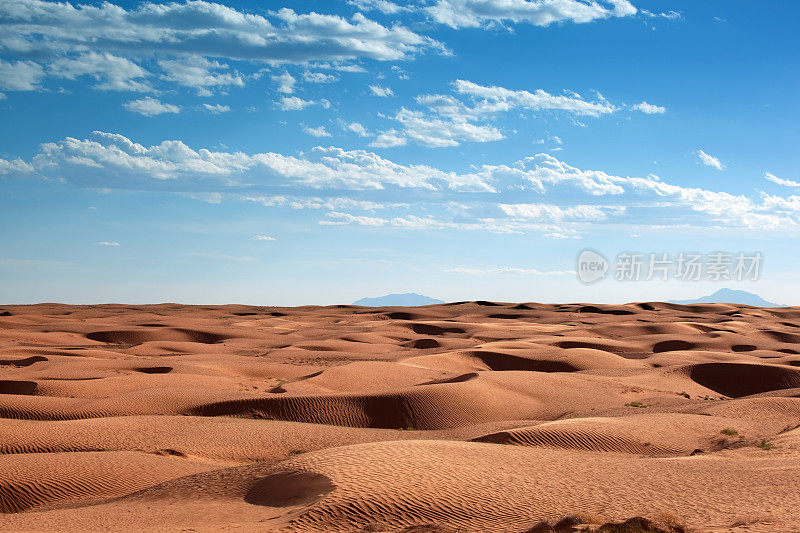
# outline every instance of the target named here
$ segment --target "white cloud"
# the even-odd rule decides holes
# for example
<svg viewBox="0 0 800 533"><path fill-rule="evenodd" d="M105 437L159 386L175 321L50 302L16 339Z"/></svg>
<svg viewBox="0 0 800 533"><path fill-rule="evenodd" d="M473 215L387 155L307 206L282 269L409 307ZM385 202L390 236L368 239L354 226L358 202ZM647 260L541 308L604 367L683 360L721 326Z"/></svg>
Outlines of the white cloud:
<svg viewBox="0 0 800 533"><path fill-rule="evenodd" d="M785 213L800 213L800 196L793 195L788 197L783 197L765 194L762 196L764 208L775 209Z"/></svg>
<svg viewBox="0 0 800 533"><path fill-rule="evenodd" d="M59 142L42 144L39 152L28 165L31 172L47 177L69 181L84 186L127 189L136 188L150 189L162 183L180 181L189 193L196 184L222 183L228 187L240 187L288 185L363 190L378 190L389 187L493 192L493 188L477 176L445 172L426 165L400 165L373 153L360 150L349 151L334 147L316 147L308 153L298 157L269 152L252 154L220 152L206 149L194 150L179 140L164 141L160 144L148 147L138 144L119 134L94 132L92 139L81 140L69 137ZM0 169L10 166L15 173L29 173L17 163L0 160ZM174 190L177 186L172 182L169 187Z"/></svg>
<svg viewBox="0 0 800 533"><path fill-rule="evenodd" d="M344 197L333 197L327 198L313 197L281 196L240 196L242 200L258 203L266 207L288 207L295 210L306 209L313 209L317 210L322 209L334 210L343 209L354 209L371 211L395 208L408 208L410 204L398 203L394 202L390 203L361 200Z"/></svg>
<svg viewBox="0 0 800 533"><path fill-rule="evenodd" d="M800 182L784 178L781 178L769 172L765 172L765 178L770 181L782 186L791 187L800 187Z"/></svg>
<svg viewBox="0 0 800 533"><path fill-rule="evenodd" d="M40 86L41 82L45 76L44 70L41 65L31 61L25 61L7 62L0 59L0 89L15 91L28 91L37 90ZM0 36L0 44L3 40Z"/></svg>
<svg viewBox="0 0 800 533"><path fill-rule="evenodd" d="M218 114L228 112L232 109L229 106L220 104L212 104L204 103L203 108L207 111L214 114Z"/></svg>
<svg viewBox="0 0 800 533"><path fill-rule="evenodd" d="M330 103L324 99L317 101L309 100L305 100L295 96L290 97L282 97L276 104L281 110L288 111L296 111L305 109L307 107L314 105L320 105L324 108L330 107Z"/></svg>
<svg viewBox="0 0 800 533"><path fill-rule="evenodd" d="M363 125L358 122L346 122L340 120L340 124L343 130L354 133L361 137L368 137L370 134Z"/></svg>
<svg viewBox="0 0 800 533"><path fill-rule="evenodd" d="M237 72L229 73L227 64L209 60L197 54L176 59L160 60L158 64L164 73L162 78L180 85L196 89L199 96L208 96L212 95L210 88L233 86L240 87L244 86L243 76Z"/></svg>
<svg viewBox="0 0 800 533"><path fill-rule="evenodd" d="M282 74L272 76L273 81L278 82L278 92L288 94L292 94L294 91L294 87L296 80L292 75L287 72L283 72Z"/></svg>
<svg viewBox="0 0 800 533"><path fill-rule="evenodd" d="M429 16L435 21L455 28L478 27L507 22L516 23L526 23L538 26L546 26L560 22L586 23L601 19L629 16L637 13L637 9L626 0L533 0L438 0L432 5L425 8Z"/></svg>
<svg viewBox="0 0 800 533"><path fill-rule="evenodd" d="M574 93L567 95L553 95L541 89L530 92L526 90L513 90L497 86L483 86L470 81L462 80L457 80L452 84L458 93L481 99L480 105L470 111L477 114L484 114L499 111L507 111L516 107L520 107L532 110L555 110L573 113L577 115L596 116L617 112L618 108L602 98L593 102L585 100L581 96Z"/></svg>
<svg viewBox="0 0 800 533"><path fill-rule="evenodd" d="M140 67L146 59L156 60L165 72L165 79L191 87L204 88L223 85L241 85L242 77L235 73L208 74L208 70L224 68L209 59L224 59L244 62L262 69L263 64L304 63L315 61L345 62L361 58L388 61L408 59L426 50L445 50L440 43L417 34L399 24L384 26L358 13L349 18L316 13L300 14L286 8L261 14L248 13L221 4L201 1L162 3L144 2L130 9L110 3L78 5L40 0L7 0L0 3L0 18L3 28L0 38L0 48L9 53L36 59L0 65L0 77L9 90L35 90L48 72L42 67L63 59L75 60L87 54L125 56L130 62L138 57ZM130 83L119 85L120 90L130 90Z"/></svg>
<svg viewBox="0 0 800 533"><path fill-rule="evenodd" d="M221 204L223 199L223 194L216 192L206 192L202 193L191 193L187 195L189 197L193 199L201 201L209 204L216 205Z"/></svg>
<svg viewBox="0 0 800 533"><path fill-rule="evenodd" d="M301 110L309 106L314 104L314 102L310 100L304 100L298 97L284 97L278 102L278 106L283 110Z"/></svg>
<svg viewBox="0 0 800 533"><path fill-rule="evenodd" d="M532 204L500 204L499 207L506 215L531 219L546 219L555 221L559 221L567 219L580 220L602 220L606 218L606 214L600 207L589 205L580 205L563 208L552 204Z"/></svg>
<svg viewBox="0 0 800 533"><path fill-rule="evenodd" d="M277 239L273 237L265 235L258 234L253 236L253 239L259 241L276 241Z"/></svg>
<svg viewBox="0 0 800 533"><path fill-rule="evenodd" d="M389 97L394 95L394 94L391 88L387 86L370 85L369 87L373 95L381 97Z"/></svg>
<svg viewBox="0 0 800 533"><path fill-rule="evenodd" d="M324 125L319 126L315 128L310 127L303 125L302 128L305 133L312 136L317 137L331 137L331 134L325 129Z"/></svg>
<svg viewBox="0 0 800 533"><path fill-rule="evenodd" d="M311 83L331 83L337 81L338 77L335 75L316 72L305 71L303 74L304 81Z"/></svg>
<svg viewBox="0 0 800 533"><path fill-rule="evenodd" d="M334 61L326 62L314 62L309 65L312 68L328 70L333 70L339 73L365 73L368 71L362 65L350 62Z"/></svg>
<svg viewBox="0 0 800 533"><path fill-rule="evenodd" d="M172 104L163 103L160 101L151 97L146 97L141 99L130 101L124 104L123 107L129 111L137 113L146 116L154 116L167 113L180 113L180 107Z"/></svg>
<svg viewBox="0 0 800 533"><path fill-rule="evenodd" d="M544 233L543 237L556 240L562 240L571 238L575 238L578 236L574 235L568 235L562 232L552 232L550 233Z"/></svg>
<svg viewBox="0 0 800 533"><path fill-rule="evenodd" d="M149 73L131 60L108 53L100 53L91 52L72 58L61 58L53 62L48 70L48 74L53 76L72 80L82 76L89 75L102 82L95 86L96 89L103 90L149 92L153 90L151 86L141 79L148 77Z"/></svg>
<svg viewBox="0 0 800 533"><path fill-rule="evenodd" d="M34 166L18 158L11 161L0 159L0 175L7 174L28 174L34 172Z"/></svg>
<svg viewBox="0 0 800 533"><path fill-rule="evenodd" d="M666 112L666 108L648 103L644 101L631 107L634 109L640 111L647 114L662 114Z"/></svg>
<svg viewBox="0 0 800 533"><path fill-rule="evenodd" d="M389 148L407 145L407 139L396 130L392 129L381 133L369 144L370 147L377 148Z"/></svg>
<svg viewBox="0 0 800 533"><path fill-rule="evenodd" d="M433 147L440 147L457 146L462 142L487 142L499 140L504 138L500 130L492 126L475 124L455 118L451 120L446 120L426 117L423 113L402 108L393 118L402 124L405 136L424 146Z"/></svg>
<svg viewBox="0 0 800 533"><path fill-rule="evenodd" d="M648 10L641 10L640 13L648 18L663 18L671 20L677 20L682 18L682 14L680 12L672 10L665 12L652 12Z"/></svg>
<svg viewBox="0 0 800 533"><path fill-rule="evenodd" d="M391 222L384 218L361 216L355 216L351 214L338 212L333 211L326 214L333 220L326 220L320 221L320 224L327 225L340 225L353 224L365 226L372 226L374 227L387 225Z"/></svg>
<svg viewBox="0 0 800 533"><path fill-rule="evenodd" d="M371 217L333 211L326 214L328 218L321 220L318 224L331 226L352 225L376 228L390 228L404 230L414 230L418 231L431 230L486 231L501 234L525 233L527 231L547 232L556 229L553 225L515 221L506 219L502 220L490 218L477 219L469 222L457 222L450 220L444 220L435 218L431 215L422 216L412 215L391 218Z"/></svg>
<svg viewBox="0 0 800 533"><path fill-rule="evenodd" d="M385 14L396 14L402 11L407 11L411 10L411 7L404 7L388 0L348 0L348 3L363 11L368 11L375 10Z"/></svg>
<svg viewBox="0 0 800 533"><path fill-rule="evenodd" d="M392 118L402 123L404 136L420 144L433 147L456 146L461 142L487 142L505 138L497 127L476 122L498 114L516 109L522 109L538 112L545 111L567 113L577 116L597 117L615 113L628 107L615 105L597 92L593 100L588 100L576 93L567 90L561 95L553 95L542 89L532 91L507 89L499 86L485 86L466 80L458 79L451 84L455 92L465 97L464 101L452 95L438 94L424 94L416 97L416 102L428 109L427 113L404 108ZM665 112L664 108L643 102L630 108L650 114ZM560 144L559 137L551 137L553 141Z"/></svg>
<svg viewBox="0 0 800 533"><path fill-rule="evenodd" d="M0 46L18 52L46 52L93 48L98 52L125 49L134 43L138 55L153 54L198 55L270 62L303 62L313 60L337 60L360 57L387 60L403 59L437 43L398 25L388 28L357 14L348 20L339 16L314 13L299 14L290 9L284 8L265 16L247 13L217 3L197 2L158 4L146 2L131 10L109 3L96 6L49 2L38 0L10 0L0 4L0 14L6 30L0 41Z"/></svg>
<svg viewBox="0 0 800 533"><path fill-rule="evenodd" d="M113 247L121 245L118 242L114 241L100 241L96 243L96 245L103 246Z"/></svg>
<svg viewBox="0 0 800 533"><path fill-rule="evenodd" d="M703 165L710 166L715 168L720 171L725 170L725 167L718 158L715 157L706 153L702 150L698 150L697 154L701 161Z"/></svg>
<svg viewBox="0 0 800 533"><path fill-rule="evenodd" d="M399 79L406 80L410 79L410 77L402 68L397 65L392 65L391 69L396 75Z"/></svg>

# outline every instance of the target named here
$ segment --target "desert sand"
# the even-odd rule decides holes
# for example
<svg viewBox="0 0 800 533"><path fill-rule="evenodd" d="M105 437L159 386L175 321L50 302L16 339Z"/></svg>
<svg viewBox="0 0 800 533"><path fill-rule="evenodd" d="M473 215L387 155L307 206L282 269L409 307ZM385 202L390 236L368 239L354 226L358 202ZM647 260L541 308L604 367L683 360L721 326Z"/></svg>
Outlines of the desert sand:
<svg viewBox="0 0 800 533"><path fill-rule="evenodd" d="M662 531L800 531L800 308L761 308L723 304L679 305L652 302L612 306L465 302L414 308L133 305L70 306L55 304L0 306L0 531L554 531L547 526L571 515L574 530L623 531L608 525L644 516Z"/></svg>

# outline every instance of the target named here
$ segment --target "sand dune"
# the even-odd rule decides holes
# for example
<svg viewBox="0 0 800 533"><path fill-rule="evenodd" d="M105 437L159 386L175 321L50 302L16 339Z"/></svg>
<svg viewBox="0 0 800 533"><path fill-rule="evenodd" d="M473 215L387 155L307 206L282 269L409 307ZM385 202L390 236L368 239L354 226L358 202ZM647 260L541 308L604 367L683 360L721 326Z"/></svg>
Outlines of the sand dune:
<svg viewBox="0 0 800 533"><path fill-rule="evenodd" d="M317 307L62 305L0 306L0 529L7 531L141 531L237 529L247 531L397 531L416 526L427 531L525 531L541 520L555 521L570 514L596 524L642 516L664 523L680 522L697 531L800 531L796 510L800 494L800 308L767 309L723 304L678 305L653 302L618 305L504 303L479 301L411 308Z"/></svg>

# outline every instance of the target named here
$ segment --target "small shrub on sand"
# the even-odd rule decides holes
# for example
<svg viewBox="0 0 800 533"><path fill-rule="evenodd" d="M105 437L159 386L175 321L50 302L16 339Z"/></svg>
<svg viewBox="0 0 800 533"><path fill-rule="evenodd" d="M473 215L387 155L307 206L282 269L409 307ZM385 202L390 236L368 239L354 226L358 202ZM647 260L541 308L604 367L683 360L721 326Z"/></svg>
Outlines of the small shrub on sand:
<svg viewBox="0 0 800 533"><path fill-rule="evenodd" d="M730 428L725 428L721 430L721 434L728 436L736 436L738 435L738 431L736 429Z"/></svg>

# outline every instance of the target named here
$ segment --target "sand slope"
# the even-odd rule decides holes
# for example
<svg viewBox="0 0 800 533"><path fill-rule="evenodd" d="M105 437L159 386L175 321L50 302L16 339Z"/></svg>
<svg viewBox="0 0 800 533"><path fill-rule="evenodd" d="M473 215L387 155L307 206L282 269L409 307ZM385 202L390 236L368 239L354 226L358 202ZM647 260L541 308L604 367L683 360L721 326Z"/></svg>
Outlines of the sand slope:
<svg viewBox="0 0 800 533"><path fill-rule="evenodd" d="M242 530L247 531L397 531L422 523L468 531L525 531L537 522L578 513L588 522L619 521L636 515L682 522L698 531L800 531L800 325L800 309L707 304L686 306L653 302L616 306L466 302L414 308L316 307L62 305L0 306L0 529L12 531Z"/></svg>

